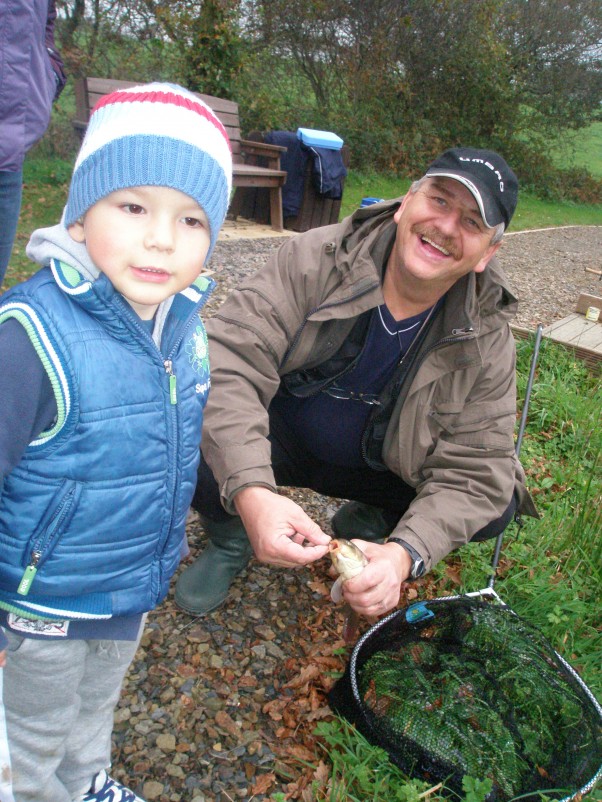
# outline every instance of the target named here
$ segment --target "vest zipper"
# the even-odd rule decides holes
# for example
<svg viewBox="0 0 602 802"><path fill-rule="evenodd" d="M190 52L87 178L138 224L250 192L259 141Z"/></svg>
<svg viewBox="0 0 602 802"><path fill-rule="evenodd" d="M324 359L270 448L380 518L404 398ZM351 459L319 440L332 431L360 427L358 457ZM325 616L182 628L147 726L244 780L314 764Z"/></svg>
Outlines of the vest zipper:
<svg viewBox="0 0 602 802"><path fill-rule="evenodd" d="M170 402L173 406L177 404L177 383L176 376L173 372L173 364L171 359L165 359L164 364L165 370L169 378L169 390Z"/></svg>
<svg viewBox="0 0 602 802"><path fill-rule="evenodd" d="M40 536L34 544L31 551L30 561L24 572L16 592L24 596L28 595L29 591L37 573L39 563L49 542L51 542L54 534L60 526L70 510L72 501L75 494L75 488L72 487L65 495L44 533Z"/></svg>
<svg viewBox="0 0 602 802"><path fill-rule="evenodd" d="M163 363L165 371L169 379L169 388L170 404L174 409L171 418L173 448L170 457L170 467L169 471L171 484L170 491L172 499L169 524L166 532L170 533L175 517L175 512L177 504L176 492L178 483L177 472L174 467L175 459L174 454L177 454L179 447L179 438L177 398L177 383L176 376L173 371L173 361L171 357L176 355L182 342L198 320L202 321L197 311L190 318ZM167 538L167 533L158 545L156 555L162 556ZM161 562L159 558L157 565L160 571ZM162 584L161 577L158 584Z"/></svg>

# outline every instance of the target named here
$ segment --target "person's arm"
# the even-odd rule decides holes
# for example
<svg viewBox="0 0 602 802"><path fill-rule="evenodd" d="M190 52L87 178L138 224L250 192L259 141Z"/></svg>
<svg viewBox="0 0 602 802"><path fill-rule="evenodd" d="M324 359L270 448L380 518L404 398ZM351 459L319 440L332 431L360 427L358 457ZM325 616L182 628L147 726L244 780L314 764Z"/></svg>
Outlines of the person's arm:
<svg viewBox="0 0 602 802"><path fill-rule="evenodd" d="M486 358L463 409L454 419L455 433L447 432L439 438L432 452L427 456L422 471L423 481L418 485L416 497L391 534L395 538L403 540L423 559L427 570L454 549L468 542L478 530L501 515L509 504L515 483L516 460L513 435L516 403L514 345L500 332ZM396 542L377 544L356 540L370 561L364 571L343 584L344 599L360 614L368 616L382 615L398 604L403 583L409 579L413 560L402 544ZM414 409L412 417L421 413Z"/></svg>
<svg viewBox="0 0 602 802"><path fill-rule="evenodd" d="M308 564L326 555L330 538L295 502L264 487L250 486L238 492L234 499L236 509L242 520L256 556L260 561L284 567Z"/></svg>
<svg viewBox="0 0 602 802"><path fill-rule="evenodd" d="M230 512L240 514L259 559L281 565L303 564L324 555L329 538L293 501L278 495L271 463L268 407L280 384L279 370L296 332L319 300L309 296L304 285L303 271L312 269L307 265L319 264L318 256L303 250L304 260L293 242L284 245L256 275L232 292L214 317L207 321L211 366L211 389L205 410L202 443L203 453L219 485L224 506ZM308 542L320 548L303 547L301 542ZM311 280L307 283L312 287L319 283Z"/></svg>
<svg viewBox="0 0 602 802"><path fill-rule="evenodd" d="M27 446L38 434L51 426L56 416L56 402L48 376L23 327L16 320L10 319L0 326L0 403L0 496L2 481L20 461ZM5 667L7 641L4 631L0 627L0 668Z"/></svg>
<svg viewBox="0 0 602 802"><path fill-rule="evenodd" d="M370 561L361 573L343 583L343 594L346 602L358 613L367 617L381 616L397 606L399 602L403 583L409 579L412 562L410 555L403 547L396 543L377 544L372 542L355 539L351 542L356 543Z"/></svg>
<svg viewBox="0 0 602 802"><path fill-rule="evenodd" d="M56 16L56 7L55 0L49 0L45 31L45 44L55 76L56 88L54 99L55 100L59 97L66 83L67 79L64 68L64 62L55 44L54 31Z"/></svg>
<svg viewBox="0 0 602 802"><path fill-rule="evenodd" d="M51 427L57 413L56 402L48 376L24 328L15 319L9 319L0 326L0 397L3 401L0 405L0 483L20 461L29 443L43 431Z"/></svg>
<svg viewBox="0 0 602 802"><path fill-rule="evenodd" d="M440 414L441 429L433 448L429 450L421 467L416 497L391 535L405 541L422 556L427 571L437 562L455 549L466 544L484 526L500 517L510 504L516 481L518 466L514 444L514 429L516 418L515 352L511 331L501 328L480 343L483 363L466 397L444 421Z"/></svg>

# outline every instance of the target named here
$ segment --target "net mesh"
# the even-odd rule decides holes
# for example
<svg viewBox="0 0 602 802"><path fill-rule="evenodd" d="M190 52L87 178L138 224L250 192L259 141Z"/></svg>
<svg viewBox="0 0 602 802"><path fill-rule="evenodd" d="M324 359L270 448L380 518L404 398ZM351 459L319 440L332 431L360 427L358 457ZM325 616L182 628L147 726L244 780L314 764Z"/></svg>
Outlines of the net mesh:
<svg viewBox="0 0 602 802"><path fill-rule="evenodd" d="M487 800L501 802L522 794L541 791L552 799L566 799L590 789L599 774L602 761L602 710L586 686L537 630L504 606L474 597L455 597L417 604L393 614L367 632L355 647L344 676L330 692L330 707L356 725L368 740L384 748L395 763L410 775L433 781L444 781L449 789L461 792L463 775L492 780L494 789Z"/></svg>

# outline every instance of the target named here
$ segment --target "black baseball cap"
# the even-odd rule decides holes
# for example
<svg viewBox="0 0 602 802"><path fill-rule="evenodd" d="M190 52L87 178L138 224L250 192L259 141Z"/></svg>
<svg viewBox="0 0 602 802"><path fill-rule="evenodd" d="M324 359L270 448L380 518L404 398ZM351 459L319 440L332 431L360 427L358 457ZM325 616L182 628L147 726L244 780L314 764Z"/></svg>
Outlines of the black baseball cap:
<svg viewBox="0 0 602 802"><path fill-rule="evenodd" d="M448 177L460 181L471 192L478 204L483 220L488 228L492 228L503 222L507 228L515 210L518 197L518 181L516 176L503 158L498 154L489 150L469 148L453 148L447 150L430 165L425 175L429 177L438 176Z"/></svg>

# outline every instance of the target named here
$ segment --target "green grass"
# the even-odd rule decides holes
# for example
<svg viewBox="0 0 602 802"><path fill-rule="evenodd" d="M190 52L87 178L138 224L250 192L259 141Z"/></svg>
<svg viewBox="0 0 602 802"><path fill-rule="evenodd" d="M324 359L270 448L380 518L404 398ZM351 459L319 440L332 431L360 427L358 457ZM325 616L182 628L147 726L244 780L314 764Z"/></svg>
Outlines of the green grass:
<svg viewBox="0 0 602 802"><path fill-rule="evenodd" d="M558 344L543 340L520 457L542 519L526 519L520 534L514 523L507 529L495 590L513 610L539 629L554 647L578 672L599 700L602 696L602 633L600 629L599 604L602 579L602 386L600 379ZM429 786L407 778L383 758L383 753L355 734L345 722L338 720L320 726L319 735L324 742L332 769L330 795L320 792L311 797L318 801L358 800L418 802ZM437 582L437 597L484 588L490 575L493 544L488 542L467 546L433 569ZM533 343L519 340L517 371L520 402L525 393ZM452 564L460 571L461 587L455 585L446 566ZM467 791L464 802L484 800L483 792ZM601 802L602 791L599 787L589 798ZM482 778L473 778L466 785L475 789ZM441 798L436 792L427 796L433 802ZM396 796L388 795L382 788L395 789Z"/></svg>
<svg viewBox="0 0 602 802"><path fill-rule="evenodd" d="M575 133L569 133L566 137L565 146L554 151L554 160L559 167L585 167L595 177L602 178L602 121L593 124Z"/></svg>

